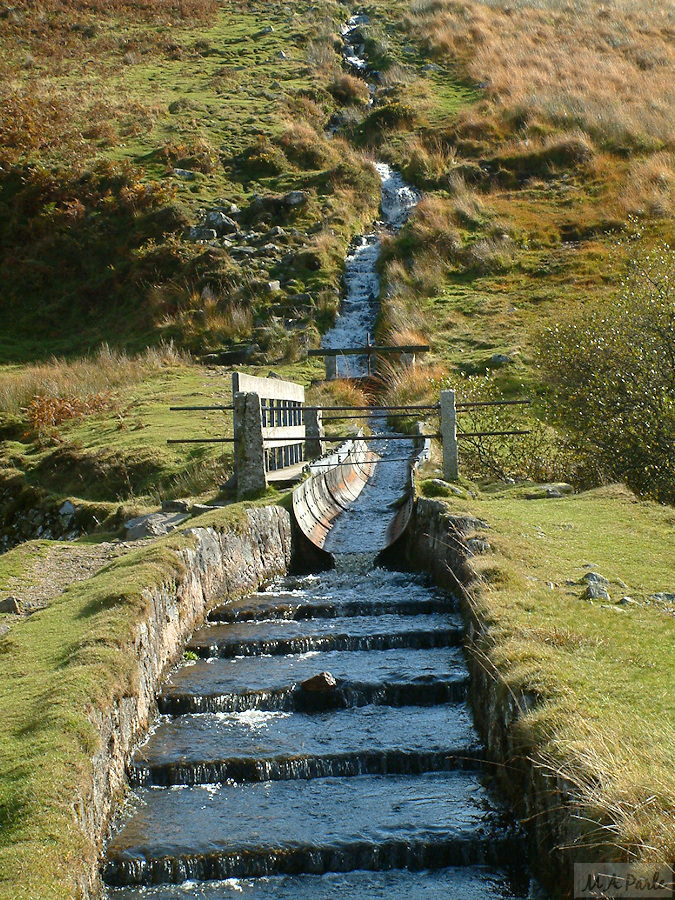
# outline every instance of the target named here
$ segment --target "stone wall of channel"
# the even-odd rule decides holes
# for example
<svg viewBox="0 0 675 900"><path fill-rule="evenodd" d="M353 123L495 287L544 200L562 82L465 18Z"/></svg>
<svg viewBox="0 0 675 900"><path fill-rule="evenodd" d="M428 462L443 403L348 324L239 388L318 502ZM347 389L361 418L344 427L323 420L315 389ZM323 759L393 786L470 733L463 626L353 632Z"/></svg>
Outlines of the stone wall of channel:
<svg viewBox="0 0 675 900"><path fill-rule="evenodd" d="M531 864L536 876L554 898L572 897L574 862L589 862L580 844L583 834L583 823L578 814L573 786L537 759L536 747L524 745L518 725L520 717L536 703L536 698L522 694L517 697L489 663L490 625L481 619L471 599L471 589L475 576L471 561L476 552L489 552L489 543L486 539L488 524L470 515L452 515L442 501L417 498L412 519L403 537L392 550L405 558L412 568L430 571L436 582L460 598L467 629L466 652L471 679L470 698L476 727L483 741L501 788L512 804L529 837Z"/></svg>
<svg viewBox="0 0 675 900"><path fill-rule="evenodd" d="M237 528L220 534L211 528L194 528L185 532L195 541L192 547L179 551L183 568L183 576L146 591L147 614L137 626L133 648L137 669L137 682L133 695L122 698L109 709L92 713L100 738L100 749L92 760L92 787L90 796L78 798L76 812L83 832L101 849L109 829L116 802L124 790L126 766L137 743L146 733L156 712L155 698L161 683L168 671L180 658L186 641L197 626L201 624L209 608L221 597L234 598L255 590L263 583L288 570L297 545L290 514L279 506L247 509L245 522ZM87 883L79 886L80 896L86 900L99 897L101 889L97 869L93 868Z"/></svg>

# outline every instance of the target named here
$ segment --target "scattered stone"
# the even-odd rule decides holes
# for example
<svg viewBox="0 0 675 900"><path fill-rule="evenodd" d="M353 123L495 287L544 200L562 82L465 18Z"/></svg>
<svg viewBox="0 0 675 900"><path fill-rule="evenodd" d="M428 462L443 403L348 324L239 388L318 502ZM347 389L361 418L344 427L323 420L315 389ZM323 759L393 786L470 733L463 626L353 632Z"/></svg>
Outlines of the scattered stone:
<svg viewBox="0 0 675 900"><path fill-rule="evenodd" d="M189 239L195 242L206 242L215 241L217 238L217 233L213 228L209 228L205 226L193 226L189 232Z"/></svg>
<svg viewBox="0 0 675 900"><path fill-rule="evenodd" d="M284 59L282 60L289 59L287 55L283 50L279 50L277 55L279 59Z"/></svg>
<svg viewBox="0 0 675 900"><path fill-rule="evenodd" d="M555 488L551 487L546 487L546 499L558 499L563 497L563 495L560 491Z"/></svg>
<svg viewBox="0 0 675 900"><path fill-rule="evenodd" d="M0 601L0 613L5 613L17 615L22 615L22 603L20 599L13 596L10 596Z"/></svg>
<svg viewBox="0 0 675 900"><path fill-rule="evenodd" d="M272 25L268 25L263 28L260 33L262 35L267 35L274 32L274 29Z"/></svg>
<svg viewBox="0 0 675 900"><path fill-rule="evenodd" d="M594 600L604 600L608 601L611 599L607 588L602 584L594 582L590 582L587 586L584 595L585 599Z"/></svg>
<svg viewBox="0 0 675 900"><path fill-rule="evenodd" d="M162 512L171 513L188 513L190 508L189 502L186 500L168 500L162 502L161 507Z"/></svg>
<svg viewBox="0 0 675 900"><path fill-rule="evenodd" d="M441 67L436 64L432 63L428 63L422 67L422 72L429 72L438 73L442 71Z"/></svg>
<svg viewBox="0 0 675 900"><path fill-rule="evenodd" d="M637 606L639 605L636 600L628 596L623 596L617 603L623 606Z"/></svg>
<svg viewBox="0 0 675 900"><path fill-rule="evenodd" d="M76 511L75 506L69 501L65 501L59 510L59 514L64 517L72 516Z"/></svg>
<svg viewBox="0 0 675 900"><path fill-rule="evenodd" d="M311 693L326 693L334 690L337 686L337 681L333 675L329 672L324 671L302 682L301 685L302 689Z"/></svg>
<svg viewBox="0 0 675 900"><path fill-rule="evenodd" d="M596 572L591 571L587 573L582 577L581 582L588 584L594 583L606 586L609 585L609 580L603 576Z"/></svg>
<svg viewBox="0 0 675 900"><path fill-rule="evenodd" d="M278 293L281 289L281 285L279 280L276 280L267 282L266 287L267 292L272 293Z"/></svg>
<svg viewBox="0 0 675 900"><path fill-rule="evenodd" d="M195 173L189 170L184 169L180 168L173 168L173 173L174 175L187 181L193 181L196 177Z"/></svg>
<svg viewBox="0 0 675 900"><path fill-rule="evenodd" d="M285 232L283 228L277 225L271 228L268 234L273 237L278 237L285 236Z"/></svg>
<svg viewBox="0 0 675 900"><path fill-rule="evenodd" d="M205 224L207 228L211 228L216 231L217 235L222 236L228 234L232 234L238 232L238 226L236 222L222 211L218 210L212 210L206 214Z"/></svg>
<svg viewBox="0 0 675 900"><path fill-rule="evenodd" d="M675 593L663 592L660 592L650 595L650 599L657 602L668 603L675 603Z"/></svg>
<svg viewBox="0 0 675 900"><path fill-rule="evenodd" d="M127 540L134 540L165 535L171 532L188 518L188 514L176 513L154 513L137 517L125 523Z"/></svg>

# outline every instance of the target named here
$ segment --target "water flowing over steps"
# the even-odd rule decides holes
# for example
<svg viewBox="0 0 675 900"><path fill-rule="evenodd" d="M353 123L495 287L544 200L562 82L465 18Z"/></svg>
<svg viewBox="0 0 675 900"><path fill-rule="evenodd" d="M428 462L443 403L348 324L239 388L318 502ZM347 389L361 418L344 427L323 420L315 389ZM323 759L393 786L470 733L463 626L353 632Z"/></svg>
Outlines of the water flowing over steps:
<svg viewBox="0 0 675 900"><path fill-rule="evenodd" d="M374 620L369 616L299 621L265 621L210 626L199 630L188 644L187 649L202 657L235 657L255 655L284 655L326 650L356 651L361 650L386 650L402 648L428 649L438 647L459 646L462 641L462 627L459 618L448 615L422 615L415 617L383 614Z"/></svg>
<svg viewBox="0 0 675 900"><path fill-rule="evenodd" d="M265 657L263 666L259 657L241 657L230 660L218 658L204 659L180 669L168 680L158 699L160 713L171 715L199 712L235 712L249 709L315 711L378 703L393 706L463 701L466 696L468 677L460 648L436 648L427 650L398 649L389 651L315 652L297 655ZM322 671L329 671L337 680L337 690L316 694L305 691L300 684Z"/></svg>
<svg viewBox="0 0 675 900"><path fill-rule="evenodd" d="M521 837L485 783L480 748L466 703L467 673L459 641L462 626L449 598L429 587L422 577L376 569L358 572L348 564L321 576L289 579L236 604L213 610L211 623L196 633L190 647L206 657L184 663L166 682L158 701L163 718L133 760L129 777L135 789L134 811L108 845L103 874L112 900L224 900L230 896L264 900L332 900L337 897L397 900L520 900L529 896ZM302 688L303 680L328 670L338 682L335 688L316 693ZM382 638L391 649L348 649L364 639L371 648ZM308 651L287 653L288 641L304 641Z"/></svg>

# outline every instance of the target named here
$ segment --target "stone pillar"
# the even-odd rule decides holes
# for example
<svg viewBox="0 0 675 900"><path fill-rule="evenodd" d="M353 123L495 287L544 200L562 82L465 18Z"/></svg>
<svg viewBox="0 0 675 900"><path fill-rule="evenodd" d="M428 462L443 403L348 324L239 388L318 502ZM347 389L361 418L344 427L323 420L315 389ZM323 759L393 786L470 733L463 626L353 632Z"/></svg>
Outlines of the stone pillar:
<svg viewBox="0 0 675 900"><path fill-rule="evenodd" d="M306 440L305 445L305 452L306 458L310 460L318 458L324 455L325 451L325 444L322 440L325 434L322 421L322 410L307 409L303 411L304 419Z"/></svg>
<svg viewBox="0 0 675 900"><path fill-rule="evenodd" d="M325 362L325 380L328 381L336 380L338 376L337 356L329 355L324 356Z"/></svg>
<svg viewBox="0 0 675 900"><path fill-rule="evenodd" d="M238 392L234 396L234 434L237 441L235 445L235 469L237 476L237 499L241 500L265 491L267 485L263 443L261 402L258 394Z"/></svg>
<svg viewBox="0 0 675 900"><path fill-rule="evenodd" d="M441 407L440 424L440 430L442 438L443 458L443 476L446 481L457 481L459 477L457 431L455 394L454 390L441 391L440 400Z"/></svg>

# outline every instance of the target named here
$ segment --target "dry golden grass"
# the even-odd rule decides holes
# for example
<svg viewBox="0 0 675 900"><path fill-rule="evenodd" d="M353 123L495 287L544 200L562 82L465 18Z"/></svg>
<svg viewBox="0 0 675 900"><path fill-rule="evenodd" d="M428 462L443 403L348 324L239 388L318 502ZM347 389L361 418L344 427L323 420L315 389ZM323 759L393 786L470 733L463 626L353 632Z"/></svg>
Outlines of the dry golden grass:
<svg viewBox="0 0 675 900"><path fill-rule="evenodd" d="M150 373L166 367L183 364L188 361L188 357L174 348L173 344L162 344L157 347L146 350L143 354L133 357L104 345L92 356L71 361L57 360L32 366L10 367L0 370L0 412L18 415L32 406L37 410L41 402L44 406L47 415L59 416L62 406L64 411L69 404L75 409L90 402L95 405L93 398L102 397L110 391L141 380Z"/></svg>
<svg viewBox="0 0 675 900"><path fill-rule="evenodd" d="M415 0L408 19L409 27L422 34L433 53L462 60L469 75L486 88L491 114L525 123L550 123L566 129L581 128L601 144L614 149L675 147L674 87L671 74L675 58L675 17L671 5L664 2L613 0L600 5L593 0L581 0L573 4L561 4L555 0L522 0L507 6L496 0L473 2L466 0Z"/></svg>

